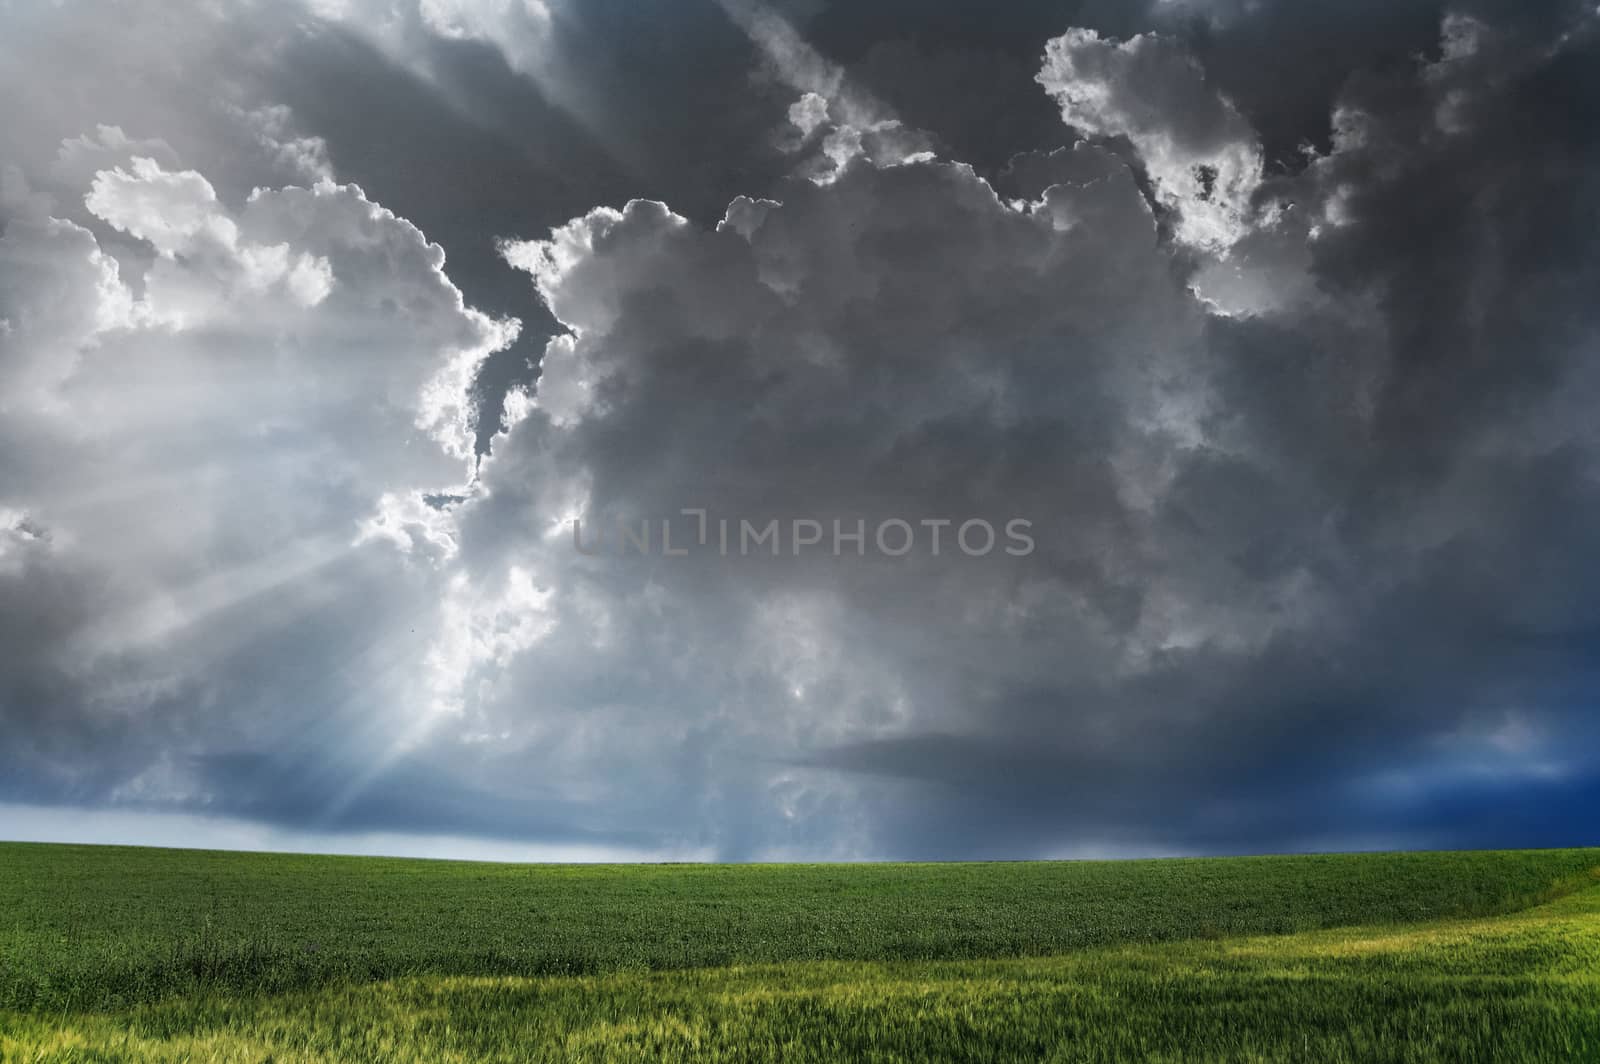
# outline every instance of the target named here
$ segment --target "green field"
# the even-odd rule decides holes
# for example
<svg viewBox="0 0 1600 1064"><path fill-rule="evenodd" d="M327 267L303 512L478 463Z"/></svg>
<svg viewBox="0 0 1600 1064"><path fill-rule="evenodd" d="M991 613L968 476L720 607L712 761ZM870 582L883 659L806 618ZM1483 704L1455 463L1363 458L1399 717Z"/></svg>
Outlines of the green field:
<svg viewBox="0 0 1600 1064"><path fill-rule="evenodd" d="M1600 850L1075 863L813 866L532 866L0 844L0 1055L15 1060L881 1060L1600 1061Z"/></svg>

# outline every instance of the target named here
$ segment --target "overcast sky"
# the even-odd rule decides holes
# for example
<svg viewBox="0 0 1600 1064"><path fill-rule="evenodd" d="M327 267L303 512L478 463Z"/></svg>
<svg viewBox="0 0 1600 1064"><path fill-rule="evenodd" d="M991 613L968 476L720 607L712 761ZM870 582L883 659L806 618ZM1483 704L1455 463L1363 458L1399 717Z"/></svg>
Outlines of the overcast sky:
<svg viewBox="0 0 1600 1064"><path fill-rule="evenodd" d="M1592 3L1386 0L1017 0L0 0L0 653L0 837L540 859L1010 858L1600 843L1600 16ZM775 521L777 544L741 540Z"/></svg>

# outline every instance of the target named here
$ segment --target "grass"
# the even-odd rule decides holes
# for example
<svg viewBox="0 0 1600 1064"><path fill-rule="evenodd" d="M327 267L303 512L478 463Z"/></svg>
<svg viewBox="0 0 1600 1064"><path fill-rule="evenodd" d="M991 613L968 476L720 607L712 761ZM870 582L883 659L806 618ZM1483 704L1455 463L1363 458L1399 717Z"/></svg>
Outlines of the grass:
<svg viewBox="0 0 1600 1064"><path fill-rule="evenodd" d="M1600 1061L1600 850L1263 858L1158 862L982 865L535 867L63 847L0 846L0 1056L20 1060L833 1060Z"/></svg>

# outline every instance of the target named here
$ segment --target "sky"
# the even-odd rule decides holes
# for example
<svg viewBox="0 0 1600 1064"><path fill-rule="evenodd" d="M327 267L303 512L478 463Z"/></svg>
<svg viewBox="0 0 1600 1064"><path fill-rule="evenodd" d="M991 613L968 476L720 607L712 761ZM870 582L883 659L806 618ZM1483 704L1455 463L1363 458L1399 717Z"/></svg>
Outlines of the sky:
<svg viewBox="0 0 1600 1064"><path fill-rule="evenodd" d="M1561 0L1118 0L0 0L0 584L0 838L536 860L1010 859L1600 843L1600 139L1600 8Z"/></svg>

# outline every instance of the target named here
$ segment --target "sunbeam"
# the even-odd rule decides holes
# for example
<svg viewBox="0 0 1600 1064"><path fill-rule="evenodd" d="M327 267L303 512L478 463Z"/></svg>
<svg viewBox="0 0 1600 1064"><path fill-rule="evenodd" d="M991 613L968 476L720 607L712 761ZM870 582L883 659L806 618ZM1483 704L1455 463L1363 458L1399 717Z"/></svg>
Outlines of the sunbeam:
<svg viewBox="0 0 1600 1064"><path fill-rule="evenodd" d="M194 634L226 614L243 608L251 602L307 580L352 550L348 538L324 536L290 543L272 554L208 571L185 585L163 588L132 605L97 620L72 638L72 652L87 659L104 654L121 654L170 643L187 633Z"/></svg>

